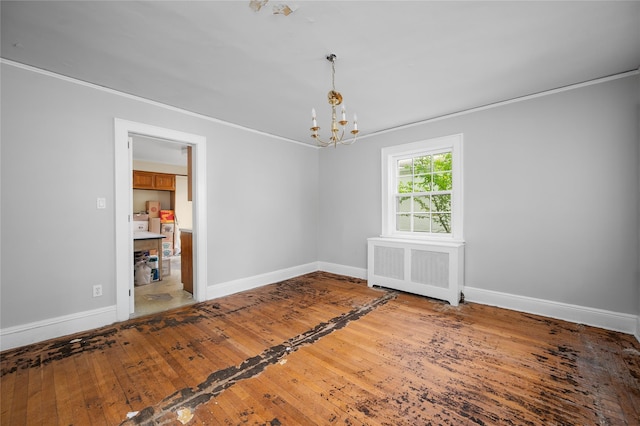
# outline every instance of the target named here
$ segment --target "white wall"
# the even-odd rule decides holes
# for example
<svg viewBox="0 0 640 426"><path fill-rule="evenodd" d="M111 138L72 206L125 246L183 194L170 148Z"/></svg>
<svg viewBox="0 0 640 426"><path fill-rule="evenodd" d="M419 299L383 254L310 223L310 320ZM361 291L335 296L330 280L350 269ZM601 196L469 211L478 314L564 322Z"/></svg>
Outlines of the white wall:
<svg viewBox="0 0 640 426"><path fill-rule="evenodd" d="M1 197L1 238L0 325L3 330L112 306L116 304L114 214L114 117L205 136L207 140L208 215L207 222L209 288L231 281L316 262L318 158L314 149L138 100L2 62ZM104 296L92 298L93 284L102 284ZM96 197L106 197L107 209L96 210Z"/></svg>
<svg viewBox="0 0 640 426"><path fill-rule="evenodd" d="M183 229L193 229L193 202L188 200L188 176L177 175L176 178L175 205L175 214L178 220L178 226Z"/></svg>
<svg viewBox="0 0 640 426"><path fill-rule="evenodd" d="M180 175L187 175L188 169L186 165L184 166L175 165L158 163L146 161L137 160L133 159L133 170L147 171ZM134 144L135 146L135 139ZM185 161L186 164L186 158Z"/></svg>
<svg viewBox="0 0 640 426"><path fill-rule="evenodd" d="M366 269L366 239L381 234L380 148L458 133L464 133L464 225L466 245L466 286L486 290L635 315L639 313L638 252L638 110L639 106L638 79L637 75L406 128L363 139L350 147L322 150L320 156L320 206L319 261Z"/></svg>

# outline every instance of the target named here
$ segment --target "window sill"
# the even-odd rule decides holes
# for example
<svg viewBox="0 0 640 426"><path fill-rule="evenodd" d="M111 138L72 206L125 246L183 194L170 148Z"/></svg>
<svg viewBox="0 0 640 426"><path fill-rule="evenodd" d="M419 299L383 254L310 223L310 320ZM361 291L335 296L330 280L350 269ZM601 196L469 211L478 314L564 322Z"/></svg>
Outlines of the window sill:
<svg viewBox="0 0 640 426"><path fill-rule="evenodd" d="M451 238L423 237L397 236L380 235L382 236L370 238L367 240L376 241L384 241L402 243L406 243L424 245L429 245L445 247L459 247L467 244L464 240L455 239Z"/></svg>

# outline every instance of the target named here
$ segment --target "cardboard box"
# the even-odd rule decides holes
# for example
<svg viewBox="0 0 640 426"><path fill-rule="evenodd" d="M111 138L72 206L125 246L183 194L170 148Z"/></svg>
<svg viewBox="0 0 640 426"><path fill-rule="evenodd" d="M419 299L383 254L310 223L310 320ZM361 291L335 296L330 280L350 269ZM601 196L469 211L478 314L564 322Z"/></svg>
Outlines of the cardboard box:
<svg viewBox="0 0 640 426"><path fill-rule="evenodd" d="M160 216L160 202L158 201L147 201L146 204L146 209L150 218L159 218Z"/></svg>
<svg viewBox="0 0 640 426"><path fill-rule="evenodd" d="M148 218L149 228L149 232L160 234L161 226L160 218L150 218L149 220Z"/></svg>
<svg viewBox="0 0 640 426"><path fill-rule="evenodd" d="M133 216L133 221L148 221L149 219L149 215L145 213L134 213Z"/></svg>
<svg viewBox="0 0 640 426"><path fill-rule="evenodd" d="M175 223L162 223L161 226L161 233L166 234L164 233L168 233L173 234L175 231Z"/></svg>
<svg viewBox="0 0 640 426"><path fill-rule="evenodd" d="M160 227L160 233L166 237L163 241L174 241L175 223L162 223Z"/></svg>
<svg viewBox="0 0 640 426"><path fill-rule="evenodd" d="M147 221L133 221L133 232L135 232L148 231L149 227L149 222Z"/></svg>
<svg viewBox="0 0 640 426"><path fill-rule="evenodd" d="M163 277L171 275L171 264L170 259L163 258L162 262L162 266L161 268Z"/></svg>
<svg viewBox="0 0 640 426"><path fill-rule="evenodd" d="M160 210L160 218L162 223L173 223L175 220L174 210Z"/></svg>

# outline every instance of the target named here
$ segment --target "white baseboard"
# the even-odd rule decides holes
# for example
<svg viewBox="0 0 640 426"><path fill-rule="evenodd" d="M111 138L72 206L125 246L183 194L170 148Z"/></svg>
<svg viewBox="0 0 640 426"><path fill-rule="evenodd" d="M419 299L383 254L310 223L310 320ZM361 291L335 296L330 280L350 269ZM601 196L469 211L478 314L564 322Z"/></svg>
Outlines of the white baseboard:
<svg viewBox="0 0 640 426"><path fill-rule="evenodd" d="M367 280L367 269L348 266L333 263L323 262L318 262L318 270L333 273L362 279Z"/></svg>
<svg viewBox="0 0 640 426"><path fill-rule="evenodd" d="M63 316L16 326L5 328L0 330L0 350L5 350L23 346L50 339L72 334L97 328L117 322L117 310L115 305L107 307Z"/></svg>
<svg viewBox="0 0 640 426"><path fill-rule="evenodd" d="M640 341L640 316L609 311L498 292L470 287L464 287L465 301L478 303L570 321L621 332L632 334ZM6 350L46 340L97 328L117 322L117 310L115 305L107 307L63 316L12 327L0 329L0 350ZM213 299L251 289L282 281L319 270L367 280L367 269L324 262L313 262L306 264L207 287L207 300Z"/></svg>
<svg viewBox="0 0 640 426"><path fill-rule="evenodd" d="M30 323L12 327L0 329L0 351L6 350L97 328L118 322L116 305L103 308L82 312ZM208 287L206 295L208 300L274 283L319 270L317 262L312 262L307 264L219 284Z"/></svg>
<svg viewBox="0 0 640 426"><path fill-rule="evenodd" d="M281 270L250 277L235 280L219 284L208 286L207 291L207 300L213 299L256 288L285 280L316 271L323 271L367 280L367 269L353 267L325 262L312 262L307 264Z"/></svg>
<svg viewBox="0 0 640 426"><path fill-rule="evenodd" d="M465 301L500 307L512 310L534 314L576 323L583 324L634 335L638 338L640 323L640 319L635 315L615 312L593 308L510 294L470 287L465 286L463 291Z"/></svg>
<svg viewBox="0 0 640 426"><path fill-rule="evenodd" d="M208 300L217 298L271 284L309 273L314 272L318 270L318 262L312 262L307 264L297 266L267 273L208 286L206 296Z"/></svg>

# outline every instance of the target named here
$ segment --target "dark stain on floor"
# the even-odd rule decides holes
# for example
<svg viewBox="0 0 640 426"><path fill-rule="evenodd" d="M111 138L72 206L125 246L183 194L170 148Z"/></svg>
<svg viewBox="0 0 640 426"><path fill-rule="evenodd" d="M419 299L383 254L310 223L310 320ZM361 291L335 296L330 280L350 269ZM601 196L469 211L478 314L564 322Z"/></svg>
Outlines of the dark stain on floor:
<svg viewBox="0 0 640 426"><path fill-rule="evenodd" d="M223 307L219 302L207 301L166 312L129 320L110 327L105 327L94 330L5 351L1 353L2 358L10 367L0 369L0 378L21 369L35 368L59 360L84 353L102 350L109 347L115 343L114 336L123 331L134 329L141 333L156 332L169 328L198 323L211 318L227 316L257 307L263 303L286 300L295 298L298 310L314 304L314 298L328 294L329 290L311 285L318 280L324 278L358 284L363 284L362 280L318 271L269 285L261 292L247 297L252 301L236 307Z"/></svg>
<svg viewBox="0 0 640 426"><path fill-rule="evenodd" d="M522 352L497 351L498 345L512 343L495 333L477 340L473 334L476 319L472 315L474 308L456 309L445 303L433 302L433 312L413 312L412 323L421 327L421 331L403 330L403 339L380 341L377 346L384 355L381 362L393 364L402 378L376 377L374 365L361 373L374 383L382 395L360 394L346 382L335 386L323 395L329 401L334 393L353 395L354 404L347 406L344 419L334 415L328 423L352 424L349 415L373 424L465 424L488 425L496 424L529 425L543 424L530 419L544 419L544 424L630 424L619 422L607 412L609 404L606 383L590 382L590 372L608 369L608 352L621 348L618 354L629 374L614 378L627 382L628 395L627 406L637 406L640 399L640 348L631 336L628 341L618 333L603 331L599 333L603 345L580 345L580 352L563 340L562 336L580 336L585 326L527 314L521 314L522 323L541 324L549 330L539 347ZM258 292L246 294L243 299L204 302L168 313L135 319L113 326L4 352L1 376L23 369L33 368L87 352L103 350L115 344L128 345L117 335L129 331L147 333L188 324L197 324L212 318L232 316L274 301L295 300L295 305L283 318L293 317L332 292L314 284L322 277L362 285L362 280L318 272L265 287ZM122 424L175 424L177 408L196 409L240 381L254 377L303 346L309 345L380 307L375 315L399 312L404 301L396 292L383 292L378 298L365 303L333 298L326 302L350 310L287 340L271 346L258 355L245 359L241 364L214 371L198 386L184 388L168 396L159 403L145 408ZM513 382L506 388L492 377L493 370L512 376ZM214 327L206 339L213 342L228 338L220 328ZM444 371L446 379L434 380L429 371ZM185 348L177 341L170 350L180 351ZM280 425L281 421L275 418L265 424ZM463 371L467 373L464 380L454 379ZM536 378L525 377L531 370L536 372ZM447 319L440 317L438 312L447 312ZM198 345L200 341L191 341L186 345ZM246 411L245 416L248 420L252 413ZM386 303L397 296L397 302ZM570 410L578 404L580 410ZM279 397L265 394L265 398Z"/></svg>
<svg viewBox="0 0 640 426"><path fill-rule="evenodd" d="M9 361L10 368L3 368L0 372L0 377L14 372L20 369L38 368L49 363L89 351L100 350L111 346L117 342L113 337L118 333L118 328L109 328L107 329L101 329L96 332L87 334L71 339L49 341L42 344L31 345L2 353L2 357L4 361Z"/></svg>
<svg viewBox="0 0 640 426"><path fill-rule="evenodd" d="M241 380L249 379L256 376L265 370L268 366L276 364L283 358L304 346L312 344L321 338L337 330L341 329L396 297L396 292L387 292L381 296L340 316L319 324L315 327L280 344L270 347L258 355L247 359L239 365L230 367L211 373L206 380L195 388L184 388L167 397L160 403L153 407L148 407L141 411L135 416L121 424L157 424L174 417L177 410L187 408L193 412L200 405L207 402Z"/></svg>

